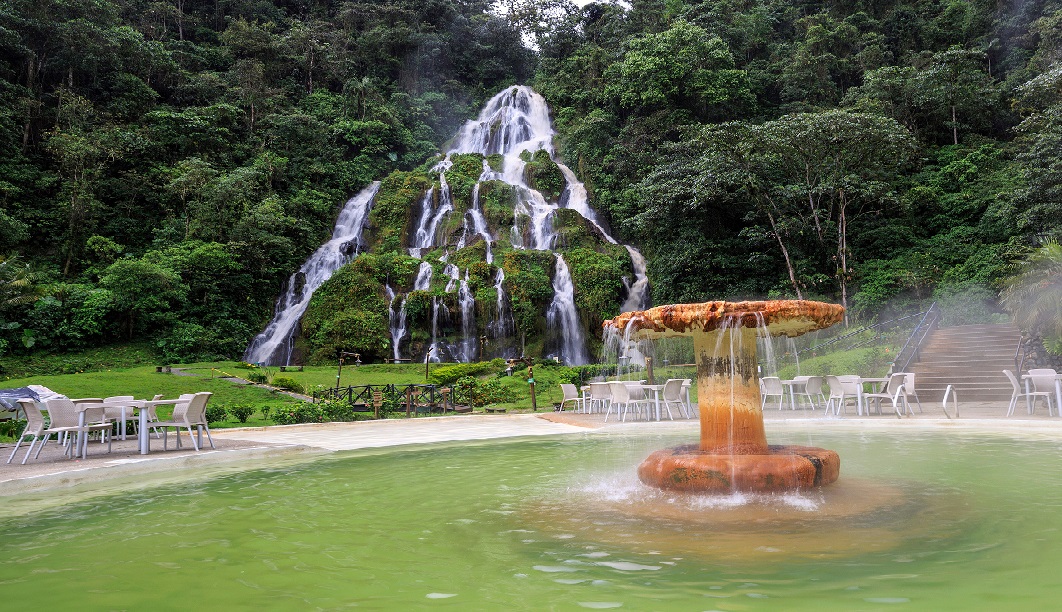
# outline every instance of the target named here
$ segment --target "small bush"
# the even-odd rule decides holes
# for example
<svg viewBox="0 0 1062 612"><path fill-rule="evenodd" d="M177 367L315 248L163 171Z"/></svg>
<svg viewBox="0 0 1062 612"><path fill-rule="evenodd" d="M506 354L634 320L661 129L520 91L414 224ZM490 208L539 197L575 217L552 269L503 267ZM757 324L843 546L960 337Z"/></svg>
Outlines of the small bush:
<svg viewBox="0 0 1062 612"><path fill-rule="evenodd" d="M234 404L228 407L228 413L235 417L240 423L246 423L248 418L256 411L255 407L247 404Z"/></svg>
<svg viewBox="0 0 1062 612"><path fill-rule="evenodd" d="M265 420L269 420L270 416L270 412L272 409L272 407L267 405L260 408L261 412Z"/></svg>
<svg viewBox="0 0 1062 612"><path fill-rule="evenodd" d="M461 378L481 375L504 370L505 362L499 359L490 362L462 363L438 367L430 372L429 381L433 384L440 386L453 385Z"/></svg>
<svg viewBox="0 0 1062 612"><path fill-rule="evenodd" d="M225 421L228 413L225 407L221 405L212 405L207 407L205 414L206 419L209 424L220 423Z"/></svg>
<svg viewBox="0 0 1062 612"><path fill-rule="evenodd" d="M25 429L27 421L23 419L12 419L8 420L0 421L0 437L6 437L15 438L21 434Z"/></svg>
<svg viewBox="0 0 1062 612"><path fill-rule="evenodd" d="M302 423L321 423L326 421L326 414L324 409L321 404L303 403L276 407L271 413L270 418L275 424L284 425Z"/></svg>
<svg viewBox="0 0 1062 612"><path fill-rule="evenodd" d="M267 377L265 373L257 371L251 371L244 377L249 381L253 383L259 384L263 384L267 382Z"/></svg>
<svg viewBox="0 0 1062 612"><path fill-rule="evenodd" d="M326 420L334 422L347 421L357 421L357 416L352 405L344 401L323 401L318 404L325 414Z"/></svg>
<svg viewBox="0 0 1062 612"><path fill-rule="evenodd" d="M272 386L287 390L296 393L304 393L305 389L303 385L292 378L277 376L272 379L271 384Z"/></svg>

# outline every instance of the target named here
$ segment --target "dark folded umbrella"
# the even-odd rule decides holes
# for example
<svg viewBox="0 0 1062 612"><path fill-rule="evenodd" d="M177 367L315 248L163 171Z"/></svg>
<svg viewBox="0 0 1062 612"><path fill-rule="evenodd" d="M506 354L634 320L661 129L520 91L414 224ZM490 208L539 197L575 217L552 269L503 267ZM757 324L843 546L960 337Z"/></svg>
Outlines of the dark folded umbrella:
<svg viewBox="0 0 1062 612"><path fill-rule="evenodd" d="M38 402L40 398L37 393L28 387L21 387L10 389L0 389L0 404L9 409L14 409L17 405L18 399L30 398Z"/></svg>

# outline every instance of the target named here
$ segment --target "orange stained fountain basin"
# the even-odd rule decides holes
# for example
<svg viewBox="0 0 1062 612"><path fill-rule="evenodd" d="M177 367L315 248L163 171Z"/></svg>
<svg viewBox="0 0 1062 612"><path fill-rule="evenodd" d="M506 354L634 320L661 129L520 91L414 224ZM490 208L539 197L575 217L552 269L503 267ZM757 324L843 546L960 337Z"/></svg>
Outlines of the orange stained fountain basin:
<svg viewBox="0 0 1062 612"><path fill-rule="evenodd" d="M779 300L668 305L621 314L603 325L626 338L639 339L692 335L694 341L701 431L700 444L654 451L638 469L639 478L646 484L663 489L692 492L721 493L737 491L776 492L806 489L833 483L839 476L840 460L836 452L807 446L768 446L763 424L756 353L756 337L762 335L794 337L841 322L845 310L839 305L803 300Z"/></svg>

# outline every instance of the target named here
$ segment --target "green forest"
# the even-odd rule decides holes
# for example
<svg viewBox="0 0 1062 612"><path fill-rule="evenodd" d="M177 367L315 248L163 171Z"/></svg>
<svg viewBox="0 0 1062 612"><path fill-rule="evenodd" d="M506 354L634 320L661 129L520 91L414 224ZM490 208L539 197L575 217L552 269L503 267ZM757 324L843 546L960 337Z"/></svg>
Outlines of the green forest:
<svg viewBox="0 0 1062 612"><path fill-rule="evenodd" d="M0 356L70 351L129 344L147 345L162 362L238 357L270 318L285 279L329 236L342 203L375 180L393 186L407 210L431 180L428 171L449 139L495 94L514 83L531 86L551 107L560 158L585 182L591 204L618 240L635 245L647 256L652 305L717 299L798 298L842 302L853 320L868 321L939 303L952 324L987 319L1001 311L997 297L1019 270L1014 264L1057 242L1062 226L1062 15L1059 1L908 1L654 0L585 4L539 0L6 0L0 11ZM619 306L618 268L587 247L581 307L600 316ZM352 288L398 269L411 280L416 262L380 254L343 270ZM342 340L314 348L322 363L353 343L386 344L386 324L354 320ZM549 293L548 276L520 284L527 292ZM357 298L387 313L381 289ZM343 288L333 285L321 299L344 300ZM516 317L535 318L513 294ZM509 252L505 266L517 261L537 255Z"/></svg>

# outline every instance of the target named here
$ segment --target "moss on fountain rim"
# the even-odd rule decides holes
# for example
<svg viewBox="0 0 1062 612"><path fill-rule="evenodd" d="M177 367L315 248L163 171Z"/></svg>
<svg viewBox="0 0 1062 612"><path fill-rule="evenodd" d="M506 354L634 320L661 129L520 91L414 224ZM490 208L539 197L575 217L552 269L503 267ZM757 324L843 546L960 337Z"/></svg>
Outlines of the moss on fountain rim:
<svg viewBox="0 0 1062 612"><path fill-rule="evenodd" d="M659 306L643 311L626 312L602 324L606 329L611 328L621 333L648 338L689 335L714 331L725 325L732 327L736 325L749 328L766 327L771 336L784 335L792 337L828 327L841 321L844 315L844 309L841 305L805 300L766 300L737 302L715 301L696 304L678 304Z"/></svg>

